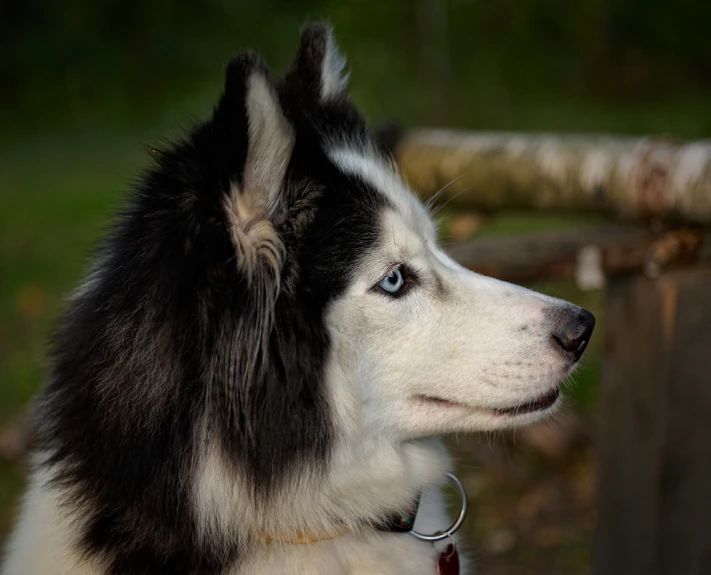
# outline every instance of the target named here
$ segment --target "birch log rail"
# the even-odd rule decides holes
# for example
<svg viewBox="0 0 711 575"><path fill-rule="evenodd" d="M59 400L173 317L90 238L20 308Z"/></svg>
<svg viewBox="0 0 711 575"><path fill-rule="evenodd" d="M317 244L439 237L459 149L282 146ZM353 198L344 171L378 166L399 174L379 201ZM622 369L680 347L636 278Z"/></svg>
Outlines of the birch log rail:
<svg viewBox="0 0 711 575"><path fill-rule="evenodd" d="M442 130L413 130L396 139L391 147L400 168L413 187L427 198L439 193L442 201L451 201L453 206L488 210L526 208L606 212L633 218L654 218L711 224L711 141L683 142L666 138L641 138L595 135L532 134L462 132Z"/></svg>

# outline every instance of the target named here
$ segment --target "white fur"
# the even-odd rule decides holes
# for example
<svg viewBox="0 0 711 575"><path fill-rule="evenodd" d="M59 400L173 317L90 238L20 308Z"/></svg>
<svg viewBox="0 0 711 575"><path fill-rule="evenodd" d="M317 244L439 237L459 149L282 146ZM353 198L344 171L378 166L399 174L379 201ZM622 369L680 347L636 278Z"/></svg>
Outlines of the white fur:
<svg viewBox="0 0 711 575"><path fill-rule="evenodd" d="M93 561L88 561L78 556L74 548L77 530L76 523L80 518L75 512L62 505L63 490L48 486L52 476L39 468L31 474L20 518L17 525L8 542L5 561L0 571L1 575L99 575L103 572L100 565Z"/></svg>
<svg viewBox="0 0 711 575"><path fill-rule="evenodd" d="M392 439L372 439L338 449L331 468L325 478L307 477L294 482L267 508L257 509L249 505L246 488L213 453L206 458L209 467L203 469L197 491L196 505L204 518L203 533L209 536L238 535L234 528L247 529L254 533L291 534L301 531L327 536L344 523L354 529L351 533L311 544L293 544L276 541L269 544L253 540L244 542L252 545L247 562L234 569L233 574L265 573L284 574L308 573L397 574L404 572L431 575L437 551L430 544L422 543L409 536L386 534L360 528L356 521L381 518L383 509L406 505L423 485L429 485L417 517L417 528L429 533L448 527L448 522L437 486L447 465L445 455L438 442L431 439L409 442L396 446Z"/></svg>
<svg viewBox="0 0 711 575"><path fill-rule="evenodd" d="M383 426L405 438L425 436L443 432L493 429L528 423L539 418L540 413L504 416L494 414L489 410L510 407L534 400L552 390L569 371L570 364L550 342L551 327L545 316L545 310L565 303L513 285L476 274L457 264L437 246L434 227L421 204L389 167L358 152L340 149L333 152L330 157L345 171L359 174L388 197L393 207L382 214L382 240L374 253L363 263L346 295L335 303L331 318L337 338L347 349L344 354L357 372L366 401L374 407L369 414L375 426ZM372 292L372 288L396 263L405 263L415 270L422 284L402 299L392 299ZM461 406L443 406L415 399L423 395L448 400Z"/></svg>
<svg viewBox="0 0 711 575"><path fill-rule="evenodd" d="M327 40L327 44L325 56L322 63L321 77L322 81L321 90L321 96L323 100L327 100L340 93L345 89L348 81L348 74L343 72L347 62L338 49L333 39L333 35L329 32Z"/></svg>

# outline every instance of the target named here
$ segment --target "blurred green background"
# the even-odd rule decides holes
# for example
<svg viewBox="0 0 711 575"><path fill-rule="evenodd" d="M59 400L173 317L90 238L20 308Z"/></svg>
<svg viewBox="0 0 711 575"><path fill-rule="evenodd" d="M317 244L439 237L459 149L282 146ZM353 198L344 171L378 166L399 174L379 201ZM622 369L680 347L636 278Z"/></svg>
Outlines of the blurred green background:
<svg viewBox="0 0 711 575"><path fill-rule="evenodd" d="M711 135L711 1L699 0L399 0L384 1L238 0L103 2L84 0L4 0L0 6L0 36L3 40L0 91L0 431L0 442L11 443L21 413L42 379L45 340L70 288L77 284L94 243L153 146L207 115L220 92L224 64L237 49L252 47L261 51L275 73L282 71L293 54L301 25L312 19L329 19L349 63L352 97L373 123L391 118L407 126L448 126L466 129L584 131L673 135L682 138L703 138ZM491 573L506 573L507 565L518 565L517 573L588 573L595 457L589 440L583 441L561 461L547 461L534 449L512 447L514 437L505 436L483 456L479 443L461 455L476 502L470 533ZM516 505L539 487L543 476L544 506L571 485L583 485L553 521L545 541L535 540L533 552ZM590 218L505 214L470 227L469 235L591 224ZM0 454L0 538L7 529L22 481L22 467L15 457ZM593 429L595 388L601 337L599 331L596 346L572 393L576 416ZM534 286L600 310L601 293L582 293L563 283ZM491 533L503 534L496 545L487 539ZM543 519L533 515L526 520L538 526ZM507 465L494 464L503 452ZM449 212L444 215L451 222L460 215Z"/></svg>

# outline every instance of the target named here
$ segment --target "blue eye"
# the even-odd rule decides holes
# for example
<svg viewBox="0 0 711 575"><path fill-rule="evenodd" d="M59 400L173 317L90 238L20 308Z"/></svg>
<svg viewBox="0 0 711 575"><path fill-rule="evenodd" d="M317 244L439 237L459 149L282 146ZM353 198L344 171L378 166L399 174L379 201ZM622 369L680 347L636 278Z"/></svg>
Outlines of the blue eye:
<svg viewBox="0 0 711 575"><path fill-rule="evenodd" d="M405 283L401 270L399 268L395 268L377 284L379 288L389 294L397 294L401 290Z"/></svg>

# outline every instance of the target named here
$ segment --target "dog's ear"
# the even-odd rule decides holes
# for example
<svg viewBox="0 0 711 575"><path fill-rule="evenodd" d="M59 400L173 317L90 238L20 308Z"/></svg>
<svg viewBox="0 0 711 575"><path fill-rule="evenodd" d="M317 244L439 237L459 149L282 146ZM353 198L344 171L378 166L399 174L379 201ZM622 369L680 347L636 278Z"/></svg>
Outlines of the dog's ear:
<svg viewBox="0 0 711 575"><path fill-rule="evenodd" d="M323 23L313 23L308 25L303 29L298 52L287 73L285 79L288 85L292 86L305 100L313 102L324 102L338 96L344 92L347 84L347 74L344 74L345 60L339 51L334 41L330 27Z"/></svg>
<svg viewBox="0 0 711 575"><path fill-rule="evenodd" d="M315 307L310 289L304 294L281 276L292 269L279 234L281 222L293 200L285 180L292 155L299 110L314 103L303 94L281 86L276 90L262 61L255 53L239 54L228 66L224 96L216 112L215 129L226 131L226 162L231 162L229 192L225 197L225 208L236 258L228 258L224 297L228 304L210 325L210 333L217 333L209 368L214 374L215 409L224 419L225 451L243 459L256 487L265 490L280 476L279 470L299 459L305 459L304 452L325 454L330 427L325 423L327 400L320 398L326 337L320 319L312 317ZM303 80L318 100L337 89L333 69L323 70L329 39L325 27L305 31L299 58L294 65L299 67L299 81ZM236 260L239 267L237 271L232 267Z"/></svg>
<svg viewBox="0 0 711 575"><path fill-rule="evenodd" d="M279 207L286 174L294 143L294 130L284 115L278 96L267 69L262 60L255 53L247 52L236 56L228 65L223 101L233 107L241 107L237 114L247 119L241 124L247 133L246 155L242 175L239 182L233 182L226 203L226 208L231 226L233 240L238 250L239 259L251 273L262 264L267 263L276 271L280 263L281 244L272 225L273 218Z"/></svg>
<svg viewBox="0 0 711 575"><path fill-rule="evenodd" d="M225 97L230 98L231 94L238 91L244 93L244 111L246 115L248 138L247 153L242 180L243 194L254 196L262 195L266 207L273 207L284 179L294 142L293 130L283 113L277 94L266 67L261 59L250 51L236 57L228 66L225 91Z"/></svg>

